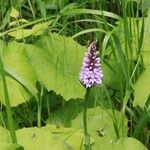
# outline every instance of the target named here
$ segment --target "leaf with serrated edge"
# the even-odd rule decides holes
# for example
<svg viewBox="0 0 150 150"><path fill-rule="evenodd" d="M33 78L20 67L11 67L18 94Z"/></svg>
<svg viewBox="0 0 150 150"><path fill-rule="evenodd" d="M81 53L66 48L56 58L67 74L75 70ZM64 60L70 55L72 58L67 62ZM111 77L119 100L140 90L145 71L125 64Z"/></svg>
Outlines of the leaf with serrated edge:
<svg viewBox="0 0 150 150"><path fill-rule="evenodd" d="M4 68L7 74L6 79L8 89L10 100L11 106L15 106L19 104L28 100L31 96L32 95L36 95L37 92L35 82L36 84L37 79L33 69L31 65L29 64L28 59L26 53L25 44L23 44L15 42L12 42L7 45L3 44L6 46L2 47L1 46L0 52L3 60L4 66ZM4 104L4 98L2 82L1 77L0 78L0 99Z"/></svg>
<svg viewBox="0 0 150 150"><path fill-rule="evenodd" d="M35 69L39 81L49 90L53 90L58 94L62 95L66 100L68 100L72 98L83 98L85 93L85 88L80 84L79 79L79 75L80 69L86 48L80 45L71 38L69 37L61 36L57 34L53 34L50 36L45 36L41 38L35 46L28 48L28 52L29 58L31 63Z"/></svg>

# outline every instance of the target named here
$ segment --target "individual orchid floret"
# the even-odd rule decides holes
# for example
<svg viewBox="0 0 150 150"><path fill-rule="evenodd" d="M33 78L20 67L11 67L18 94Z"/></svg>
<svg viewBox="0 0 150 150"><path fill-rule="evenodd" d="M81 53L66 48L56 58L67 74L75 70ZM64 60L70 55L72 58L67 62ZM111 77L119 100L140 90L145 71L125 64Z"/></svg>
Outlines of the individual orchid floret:
<svg viewBox="0 0 150 150"><path fill-rule="evenodd" d="M100 63L100 56L99 58L96 44L96 41L92 42L88 48L88 50L85 54L85 56L83 60L81 70L79 75L79 79L82 84L87 88L89 88L95 85L98 86L96 85L101 85L102 83L102 79L103 75Z"/></svg>

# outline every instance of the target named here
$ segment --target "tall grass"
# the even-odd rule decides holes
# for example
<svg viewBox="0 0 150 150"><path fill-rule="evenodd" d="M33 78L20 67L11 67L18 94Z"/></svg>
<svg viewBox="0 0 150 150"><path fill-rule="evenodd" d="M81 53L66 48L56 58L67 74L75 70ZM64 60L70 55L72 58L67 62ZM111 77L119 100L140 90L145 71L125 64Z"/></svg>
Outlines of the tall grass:
<svg viewBox="0 0 150 150"><path fill-rule="evenodd" d="M125 116L127 115L128 119L130 120L131 126L128 134L142 141L149 140L145 135L140 136L140 131L143 130L149 118L149 114L146 108L146 106L140 114L139 124L138 122L133 128L133 122L138 119L134 111L132 103L134 90L133 86L138 79L140 75L141 71L144 67L143 59L142 54L144 34L145 21L145 17L148 13L142 13L140 7L141 3L132 0L128 1L123 0L119 1L108 0L102 1L97 0L93 2L89 1L74 1L70 5L68 1L62 1L54 6L54 0L51 7L55 9L50 9L46 8L50 5L47 5L40 0L36 1L35 3L30 0L27 0L27 2L19 3L16 6L20 11L22 16L26 16L31 22L11 28L7 26L9 18L6 10L1 9L1 24L0 28L2 32L0 33L0 37L7 38L7 34L18 29L26 28L30 28L32 25L49 20L53 20L51 28L46 30L49 32L55 31L62 35L70 36L81 44L86 45L94 39L98 39L98 42L100 46L99 49L103 64L107 66L115 75L117 79L116 85L119 92L115 95L115 98L110 96L109 87L106 85L104 85L104 90L107 97L108 103L112 113L113 124L117 139L124 137L125 133L124 128ZM3 82L6 101L7 111L8 118L10 127L10 131L13 143L17 143L12 117L9 101L7 86L5 79L5 75L3 65L1 60L1 73L3 78ZM42 87L37 101L38 109L38 127L41 127L41 115L43 91L43 87ZM122 120L121 127L122 133L119 132L120 129L114 109L118 109L122 114ZM115 61L115 65L108 62L107 56ZM15 7L14 3L6 5L8 6L10 11L11 6ZM119 27L123 29L121 34ZM49 114L50 114L49 106L47 106ZM148 107L149 103L149 99L146 104ZM119 102L119 108L116 106ZM142 23L139 21L141 17Z"/></svg>
<svg viewBox="0 0 150 150"><path fill-rule="evenodd" d="M17 139L15 131L15 126L14 121L12 116L12 112L10 102L8 91L7 87L6 78L5 72L4 70L3 63L0 55L0 70L2 78L3 86L3 90L5 99L6 109L7 116L9 128L11 137L11 140L13 144L17 144Z"/></svg>

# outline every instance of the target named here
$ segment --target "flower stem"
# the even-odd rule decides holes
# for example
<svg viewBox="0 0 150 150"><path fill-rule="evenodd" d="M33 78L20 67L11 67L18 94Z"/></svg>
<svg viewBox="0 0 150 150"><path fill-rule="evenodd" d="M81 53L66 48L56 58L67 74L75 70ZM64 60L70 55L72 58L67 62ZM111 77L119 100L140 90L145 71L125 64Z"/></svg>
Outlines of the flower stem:
<svg viewBox="0 0 150 150"><path fill-rule="evenodd" d="M90 139L90 135L88 134L87 123L87 106L89 97L90 89L91 88L87 88L85 96L84 103L83 118L83 122L84 130L85 144L85 150L91 150Z"/></svg>
<svg viewBox="0 0 150 150"><path fill-rule="evenodd" d="M10 132L11 138L11 140L13 144L17 144L17 139L15 131L15 126L13 120L11 108L9 96L7 86L5 75L5 73L2 60L0 55L0 71L2 79L4 94L5 100L6 110L8 122Z"/></svg>
<svg viewBox="0 0 150 150"><path fill-rule="evenodd" d="M41 117L42 105L42 101L43 89L43 85L41 85L41 89L38 101L37 104L38 102L38 126L40 129L41 125Z"/></svg>

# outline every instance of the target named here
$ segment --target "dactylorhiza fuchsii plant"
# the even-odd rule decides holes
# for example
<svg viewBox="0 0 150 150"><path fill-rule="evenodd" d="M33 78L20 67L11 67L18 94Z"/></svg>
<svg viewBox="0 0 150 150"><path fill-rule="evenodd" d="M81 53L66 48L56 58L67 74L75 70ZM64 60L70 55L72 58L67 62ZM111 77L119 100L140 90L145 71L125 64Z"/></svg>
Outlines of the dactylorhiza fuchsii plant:
<svg viewBox="0 0 150 150"><path fill-rule="evenodd" d="M82 85L86 88L86 92L84 104L83 117L83 125L84 129L85 143L85 149L87 150L91 150L90 139L90 135L88 134L87 127L87 102L89 97L90 89L90 88L94 86L98 86L102 84L103 73L101 67L100 61L100 57L98 56L99 52L97 50L97 44L95 40L94 42L92 42L88 48L87 53L86 51L85 56L83 60L81 70L79 75L79 79Z"/></svg>
<svg viewBox="0 0 150 150"><path fill-rule="evenodd" d="M97 50L96 42L94 42L96 41L92 42L88 48L88 50L85 54L85 56L83 60L82 66L79 77L81 83L87 88L89 88L95 85L99 85L102 84L102 80L103 74L101 68L100 61L100 57L98 57L98 53L99 53Z"/></svg>

